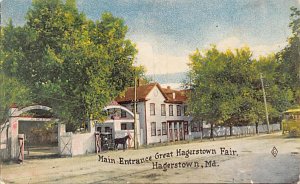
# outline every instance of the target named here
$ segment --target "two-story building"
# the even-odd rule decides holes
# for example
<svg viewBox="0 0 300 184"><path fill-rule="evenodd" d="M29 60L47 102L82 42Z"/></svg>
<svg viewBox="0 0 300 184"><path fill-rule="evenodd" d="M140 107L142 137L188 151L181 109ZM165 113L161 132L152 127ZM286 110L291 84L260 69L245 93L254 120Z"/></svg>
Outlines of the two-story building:
<svg viewBox="0 0 300 184"><path fill-rule="evenodd" d="M167 88L163 88L157 83L149 83L151 84L142 85L137 87L137 112L139 115L140 130L142 143L140 144L148 144L162 142L183 140L188 139L189 131L189 118L186 112L187 112L186 99L187 101L186 91L182 91L174 90L169 87ZM134 106L134 88L132 87L126 90L124 95L116 98L116 101L121 105L129 109L133 112ZM126 117L128 114L122 111L121 113L121 117Z"/></svg>

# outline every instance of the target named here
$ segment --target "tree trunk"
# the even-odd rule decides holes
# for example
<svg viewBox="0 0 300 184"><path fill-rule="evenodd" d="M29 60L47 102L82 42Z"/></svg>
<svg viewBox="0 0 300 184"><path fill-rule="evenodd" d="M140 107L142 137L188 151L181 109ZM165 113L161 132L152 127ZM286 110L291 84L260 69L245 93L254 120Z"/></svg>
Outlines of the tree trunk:
<svg viewBox="0 0 300 184"><path fill-rule="evenodd" d="M211 123L210 122L211 127L210 125L211 129L210 138L212 138L214 141L213 129L213 125L215 124Z"/></svg>
<svg viewBox="0 0 300 184"><path fill-rule="evenodd" d="M201 142L203 138L203 121L202 121L200 129L201 133Z"/></svg>
<svg viewBox="0 0 300 184"><path fill-rule="evenodd" d="M258 122L256 122L256 134L258 134Z"/></svg>
<svg viewBox="0 0 300 184"><path fill-rule="evenodd" d="M232 133L233 128L231 124L230 126L230 136L232 136L232 135L233 131Z"/></svg>

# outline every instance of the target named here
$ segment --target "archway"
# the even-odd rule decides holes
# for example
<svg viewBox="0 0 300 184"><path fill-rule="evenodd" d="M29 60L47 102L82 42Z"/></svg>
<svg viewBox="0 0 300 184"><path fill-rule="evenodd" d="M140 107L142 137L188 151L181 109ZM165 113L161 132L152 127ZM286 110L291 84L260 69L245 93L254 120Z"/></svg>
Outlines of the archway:
<svg viewBox="0 0 300 184"><path fill-rule="evenodd" d="M104 109L104 110L115 109L120 109L124 111L133 117L134 117L133 111L132 113L130 110L123 106L119 105L108 105L110 106L106 106Z"/></svg>
<svg viewBox="0 0 300 184"><path fill-rule="evenodd" d="M53 118L53 116L49 117L45 116L38 116L39 112L51 112L51 108L46 106L40 105L33 105L23 108L19 109L16 107L12 107L9 112L10 113L9 124L9 128L10 128L8 136L10 140L9 151L12 159L18 158L21 150L20 143L20 137L24 137L23 141L25 142L25 158L36 158L54 156L58 155L58 147L57 124L57 119ZM46 125L50 125L51 122L52 126L46 127Z"/></svg>

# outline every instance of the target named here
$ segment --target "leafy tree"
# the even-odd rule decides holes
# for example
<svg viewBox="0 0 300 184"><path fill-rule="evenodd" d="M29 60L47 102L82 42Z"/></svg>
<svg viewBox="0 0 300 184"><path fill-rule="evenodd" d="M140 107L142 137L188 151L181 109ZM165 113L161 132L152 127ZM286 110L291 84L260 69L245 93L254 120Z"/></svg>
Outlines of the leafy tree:
<svg viewBox="0 0 300 184"><path fill-rule="evenodd" d="M30 94L30 90L25 86L19 83L15 78L11 78L4 75L2 71L1 70L0 77L0 125L1 125L7 122L9 114L8 113L9 108L13 105L22 106L26 104L31 101ZM2 131L0 128L0 132Z"/></svg>
<svg viewBox="0 0 300 184"><path fill-rule="evenodd" d="M291 16L291 21L289 27L291 28L292 34L289 38L288 41L288 45L280 52L276 55L281 63L280 68L281 74L282 72L283 77L281 82L283 86L287 86L291 87L295 98L295 102L294 103L300 104L300 10L292 6L291 11L292 11Z"/></svg>
<svg viewBox="0 0 300 184"><path fill-rule="evenodd" d="M75 0L68 0L64 4L62 0L51 0L47 1L35 0L32 7L27 13L25 26L19 27L14 27L12 23L5 27L3 41L5 55L3 65L6 75L16 78L31 89L35 103L41 103L52 107L61 120L68 122L69 128L74 129L83 122L86 121L93 115L94 118L99 118L103 107L114 98L128 86L132 84L135 73L135 67L132 65L137 52L134 45L130 40L126 39L127 27L122 19L115 17L109 13L104 13L98 21L94 22L86 18L84 14L78 12L76 5Z"/></svg>
<svg viewBox="0 0 300 184"><path fill-rule="evenodd" d="M271 118L277 118L283 110L287 108L290 104L291 98L291 93L288 88L283 88L276 83L279 73L277 72L279 63L274 56L262 57L258 60L252 59L251 51L247 48L236 49L233 53L230 49L225 52L220 52L214 46L203 54L198 50L190 56L191 63L190 66L190 73L192 84L192 94L189 103L191 113L194 118L205 120L211 124L212 128L214 124L229 125L245 125L261 121L265 119L265 113L262 88L260 78L260 73L266 73L264 80L268 85L266 92L268 95L268 107Z"/></svg>

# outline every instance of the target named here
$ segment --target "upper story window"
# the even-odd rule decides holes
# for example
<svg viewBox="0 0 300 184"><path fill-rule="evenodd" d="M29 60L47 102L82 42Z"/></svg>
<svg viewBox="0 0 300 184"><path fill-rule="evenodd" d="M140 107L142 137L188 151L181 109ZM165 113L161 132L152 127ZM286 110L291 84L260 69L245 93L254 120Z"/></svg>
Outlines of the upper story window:
<svg viewBox="0 0 300 184"><path fill-rule="evenodd" d="M179 105L175 106L177 107L177 116L181 116L181 106Z"/></svg>
<svg viewBox="0 0 300 184"><path fill-rule="evenodd" d="M161 104L161 116L166 116L166 105L165 104Z"/></svg>
<svg viewBox="0 0 300 184"><path fill-rule="evenodd" d="M184 105L184 110L183 108L184 114L184 116L188 116L188 110L187 105Z"/></svg>
<svg viewBox="0 0 300 184"><path fill-rule="evenodd" d="M173 116L173 105L169 105L169 116Z"/></svg>
<svg viewBox="0 0 300 184"><path fill-rule="evenodd" d="M155 104L154 103L150 103L150 115L155 115Z"/></svg>

